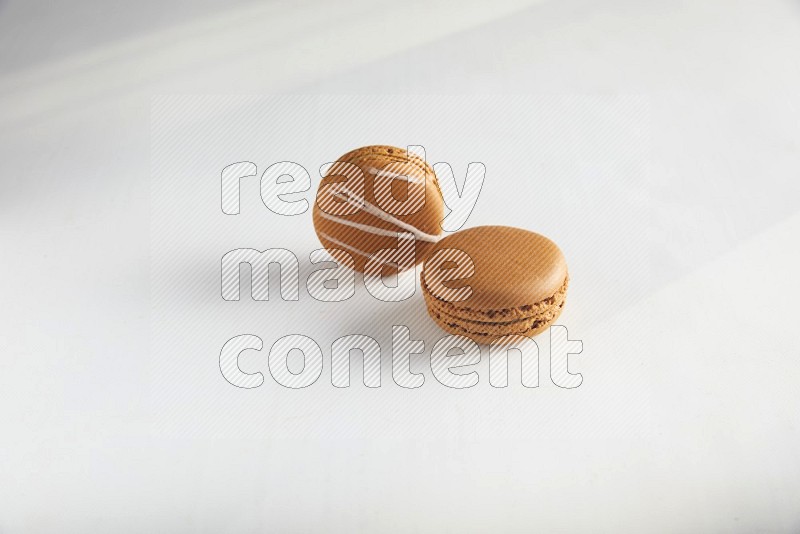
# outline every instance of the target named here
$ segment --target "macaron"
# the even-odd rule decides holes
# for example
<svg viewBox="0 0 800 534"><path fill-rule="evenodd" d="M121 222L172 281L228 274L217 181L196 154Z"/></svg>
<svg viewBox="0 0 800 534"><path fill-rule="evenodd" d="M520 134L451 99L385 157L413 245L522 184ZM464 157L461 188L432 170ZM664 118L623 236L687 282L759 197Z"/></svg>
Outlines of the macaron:
<svg viewBox="0 0 800 534"><path fill-rule="evenodd" d="M404 260L388 267L383 274L406 270L418 264L440 239L442 231L440 224L444 216L445 207L441 191L434 171L424 159L402 148L383 145L374 145L356 149L341 156L333 163L320 183L313 212L314 228L321 243L339 263L349 264L348 256L352 258L352 268L363 273L369 258L384 249L402 249Z"/></svg>
<svg viewBox="0 0 800 534"><path fill-rule="evenodd" d="M489 343L503 336L514 334L532 337L544 331L558 318L564 306L569 279L566 260L558 246L551 240L539 234L522 229L503 226L481 226L457 232L440 240L430 252L423 265L421 283L429 314L442 329L450 333L464 335L480 343Z"/></svg>

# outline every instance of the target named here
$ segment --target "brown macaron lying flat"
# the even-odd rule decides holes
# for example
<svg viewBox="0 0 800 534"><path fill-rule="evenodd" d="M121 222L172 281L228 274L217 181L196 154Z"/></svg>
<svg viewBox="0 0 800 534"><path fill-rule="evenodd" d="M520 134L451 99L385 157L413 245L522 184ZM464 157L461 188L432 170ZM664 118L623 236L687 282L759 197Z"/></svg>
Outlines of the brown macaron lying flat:
<svg viewBox="0 0 800 534"><path fill-rule="evenodd" d="M534 336L548 328L558 317L563 309L569 280L566 261L560 249L548 238L523 229L501 226L483 226L457 232L440 240L425 259L421 277L421 283L429 314L439 326L448 332L466 336L480 343L489 343L503 336L513 334Z"/></svg>

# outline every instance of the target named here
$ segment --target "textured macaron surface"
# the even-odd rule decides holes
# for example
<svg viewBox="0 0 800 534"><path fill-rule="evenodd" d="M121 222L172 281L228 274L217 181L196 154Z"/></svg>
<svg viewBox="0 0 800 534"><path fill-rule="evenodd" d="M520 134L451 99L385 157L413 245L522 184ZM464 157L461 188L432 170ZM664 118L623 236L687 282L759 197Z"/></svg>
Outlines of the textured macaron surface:
<svg viewBox="0 0 800 534"><path fill-rule="evenodd" d="M363 271L367 258L378 251L398 247L398 233L411 233L415 237L414 264L419 263L439 239L441 232L440 223L444 215L444 203L434 171L423 159L401 148L381 145L360 148L344 154L334 164L321 182L313 212L314 227L321 242L336 258L338 250L343 250L352 256L356 270ZM356 167L361 173L352 173Z"/></svg>
<svg viewBox="0 0 800 534"><path fill-rule="evenodd" d="M565 302L568 283L567 263L561 251L549 238L523 229L501 226L483 226L457 232L439 241L430 253L423 267L421 282L429 314L444 330L465 335L484 341L503 335L514 334L534 335L549 326L560 314ZM444 267L464 274L464 278L437 282L435 269L443 266L434 259L441 256L455 259ZM475 268L468 272L456 265L464 261L467 256ZM442 291L442 286L454 290L469 287L468 297L464 298L465 293ZM448 298L448 294L461 295L455 298Z"/></svg>

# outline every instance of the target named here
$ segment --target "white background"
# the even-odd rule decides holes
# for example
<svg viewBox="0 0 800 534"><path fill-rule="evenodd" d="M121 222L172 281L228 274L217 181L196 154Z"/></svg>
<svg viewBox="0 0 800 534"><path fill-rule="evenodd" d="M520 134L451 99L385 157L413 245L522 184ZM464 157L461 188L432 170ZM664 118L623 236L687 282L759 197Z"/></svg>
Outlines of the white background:
<svg viewBox="0 0 800 534"><path fill-rule="evenodd" d="M540 531L789 532L800 528L799 338L794 311L798 288L800 89L800 6L795 2L587 2L353 2L344 7L321 2L82 3L77 6L8 0L0 4L0 236L3 246L0 319L0 532L165 531ZM503 223L534 229L555 238L566 252L574 280L563 322L585 347L570 366L585 377L579 389L561 391L545 380L539 389L491 389L483 361L481 383L467 392L445 389L426 371L426 384L411 392L395 386L384 365L383 388L367 391L353 374L351 389L335 390L326 374L307 391L284 390L270 381L248 393L226 384L217 370L218 332L259 334L269 346L277 335L318 332L327 359L329 337L375 329L388 351L386 319L361 321L356 308L296 322L316 309L302 290L300 303L219 303L215 261L230 247L287 246L304 255L315 245L309 217L272 218L248 188L239 224L209 216L209 226L156 227L164 213L152 196L151 148L158 125L150 106L157 94L275 94L356 94L345 102L380 101L359 130L316 132L305 145L289 135L282 146L264 122L203 153L214 135L187 137L174 159L176 184L192 184L176 202L213 197L222 165L249 158L263 168L276 159L294 159L311 169L355 145L381 142L424 144L431 161L448 161L461 176L468 160L487 160L486 187L468 224ZM429 351L437 335L417 298L400 312ZM216 113L194 107L197 125L238 124L225 106L250 100L226 98ZM412 102L426 111L420 139L397 105ZM454 95L483 104L457 112L431 97L375 95ZM187 235L178 261L158 255L164 236ZM160 335L165 325L174 325L178 342L167 346ZM522 108L525 121L496 121ZM375 110L394 110L396 129ZM574 102L592 105L576 115Z"/></svg>

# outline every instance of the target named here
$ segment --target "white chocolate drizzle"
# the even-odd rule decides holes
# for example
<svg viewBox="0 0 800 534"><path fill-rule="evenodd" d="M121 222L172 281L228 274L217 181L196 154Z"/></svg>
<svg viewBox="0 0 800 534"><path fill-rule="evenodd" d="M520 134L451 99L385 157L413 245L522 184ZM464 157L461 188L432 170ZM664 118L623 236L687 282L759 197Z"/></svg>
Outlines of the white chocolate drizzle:
<svg viewBox="0 0 800 534"><path fill-rule="evenodd" d="M358 223L353 221L329 214L319 209L319 215L323 218L332 221L336 223L355 228L364 232L384 236L402 238L406 238L409 234L396 231L383 229L375 226Z"/></svg>
<svg viewBox="0 0 800 534"><path fill-rule="evenodd" d="M372 255L368 253L341 241L323 232L319 232L319 235L335 244L340 246L362 256L369 258Z"/></svg>
<svg viewBox="0 0 800 534"><path fill-rule="evenodd" d="M380 219L395 225L402 229L412 233L416 239L423 241L437 243L442 236L425 233L412 225L395 217L356 195L343 184L335 195L350 204L361 208L368 213ZM368 225L360 225L377 230L385 230L376 227L372 227ZM346 192L346 195L341 194Z"/></svg>
<svg viewBox="0 0 800 534"><path fill-rule="evenodd" d="M412 175L407 175L394 172L386 169L382 170L372 167L368 169L370 173L379 177L388 177L394 179L398 179L403 180L409 182L420 184L425 184L424 178Z"/></svg>

